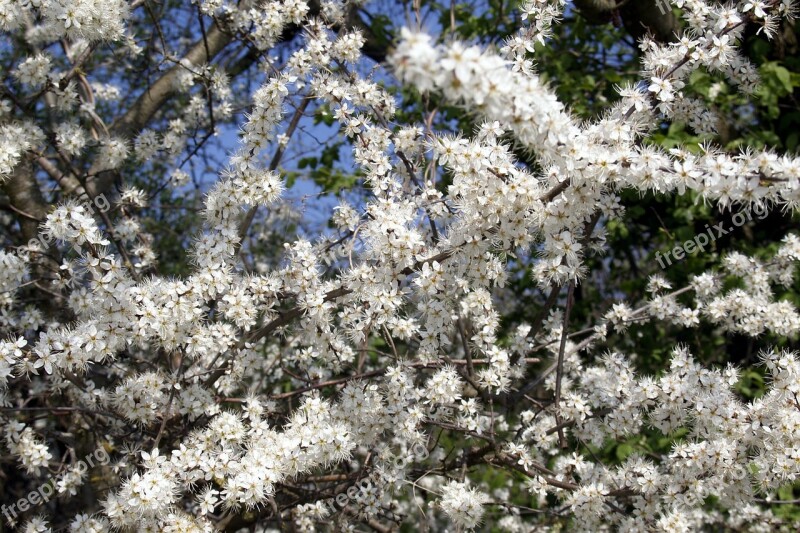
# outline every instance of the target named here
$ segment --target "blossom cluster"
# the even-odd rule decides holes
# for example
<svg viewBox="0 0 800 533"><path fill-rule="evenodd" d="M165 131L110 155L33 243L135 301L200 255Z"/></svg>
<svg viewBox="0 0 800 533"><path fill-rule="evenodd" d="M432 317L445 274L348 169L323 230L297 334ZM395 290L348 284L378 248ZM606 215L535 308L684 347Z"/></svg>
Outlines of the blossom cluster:
<svg viewBox="0 0 800 533"><path fill-rule="evenodd" d="M607 252L603 228L625 215L622 190L699 198L720 207L795 211L800 200L800 158L750 148L734 154L712 145L664 150L643 141L664 121L681 120L700 133L713 126L712 112L683 92L690 74L699 69L718 73L749 95L758 82L754 67L736 50L747 22L772 36L780 19L794 16L792 1L711 3L677 0L690 30L673 44L642 40L642 83L619 88L620 99L595 121L578 121L536 73L530 58L550 37L566 1L528 0L520 8L526 25L496 51L403 28L383 71L364 69L365 29L349 25L351 5L284 0L262 3L202 0L193 8L203 25L195 50L181 58L163 47L160 79L134 98L134 111L169 93L176 103L146 125L113 114L133 97L82 64L100 42L139 57L127 24L137 3L48 0L27 3L0 0L0 32L19 32L35 53L16 62L10 76L20 99L0 102L0 181L16 183L31 163L65 198L41 216L38 230L51 245L0 253L0 410L5 448L25 473L22 485L48 474L61 476L58 492L74 496L78 489L98 495L91 508L72 509L64 525L71 531L207 531L251 527L256 519L309 532L334 519L338 528L414 519L432 530L475 529L495 519L503 530L524 531L561 522L581 530L682 531L750 525L787 526L765 503L800 476L800 359L791 350L762 350L759 365L768 382L763 396L747 401L737 391L744 368L707 366L678 344L660 374L641 373L631 328L648 324L680 330L700 327L750 337L797 338L800 313L781 293L794 285L800 238L790 232L768 257L733 252L677 290L662 276L651 276L643 301L614 301L577 332L571 312L576 284L591 282L590 260ZM350 148L360 195L342 195L322 236L299 231L272 248L252 235L282 209L287 186L281 162L307 113L334 119L342 145ZM204 141L240 116L238 140L195 209L201 230L182 239L188 266L176 275L155 251L149 217L164 204L149 205L165 188L182 195ZM411 120L385 80L391 75L424 98L469 109L475 130L451 132ZM111 210L94 210L86 201L105 180L131 174L132 168L164 179L155 192L133 184L119 187ZM258 84L246 99L224 68L242 51L260 58ZM517 267L548 297L533 318L510 303ZM75 469L79 448L110 449L111 463L90 477ZM342 510L327 509L322 501L367 477L373 483ZM592 451L637 439L637 448L607 465ZM297 29L301 44L280 58L268 55L284 34ZM242 46L224 62L212 62L212 49L227 38ZM17 117L38 99L53 121ZM48 516L25 516L26 531L50 531ZM502 475L500 485L485 482L487 469ZM648 439L662 441L665 453L649 451ZM534 496L538 512L524 515L525 506ZM44 44L62 42L63 56Z"/></svg>

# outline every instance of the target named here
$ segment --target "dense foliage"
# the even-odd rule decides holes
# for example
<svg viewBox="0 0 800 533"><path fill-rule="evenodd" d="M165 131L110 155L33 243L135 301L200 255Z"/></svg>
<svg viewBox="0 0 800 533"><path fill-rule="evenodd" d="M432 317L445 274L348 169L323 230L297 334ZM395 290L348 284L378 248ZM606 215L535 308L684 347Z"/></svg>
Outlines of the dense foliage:
<svg viewBox="0 0 800 533"><path fill-rule="evenodd" d="M528 531L548 528L582 531L796 530L800 521L800 359L798 349L800 236L793 230L800 198L797 7L791 0L522 1L415 2L98 0L0 0L0 240L0 498L3 525L25 531L342 531Z"/></svg>

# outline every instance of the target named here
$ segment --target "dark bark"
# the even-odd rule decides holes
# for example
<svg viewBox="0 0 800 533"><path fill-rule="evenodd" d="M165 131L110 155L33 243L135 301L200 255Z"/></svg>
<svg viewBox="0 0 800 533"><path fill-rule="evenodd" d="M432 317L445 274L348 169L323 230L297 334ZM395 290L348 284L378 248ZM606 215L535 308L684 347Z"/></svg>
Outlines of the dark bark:
<svg viewBox="0 0 800 533"><path fill-rule="evenodd" d="M40 222L44 220L48 209L48 205L40 190L30 163L23 161L16 167L8 180L3 184L3 188L9 199L10 205L14 208L23 239L27 242L37 237Z"/></svg>
<svg viewBox="0 0 800 533"><path fill-rule="evenodd" d="M659 42L670 42L676 40L675 35L679 28L679 20L675 17L670 8L665 7L669 0L575 0L574 4L582 16L592 24L602 24L620 20L625 28L634 38L638 39L648 34L652 35Z"/></svg>

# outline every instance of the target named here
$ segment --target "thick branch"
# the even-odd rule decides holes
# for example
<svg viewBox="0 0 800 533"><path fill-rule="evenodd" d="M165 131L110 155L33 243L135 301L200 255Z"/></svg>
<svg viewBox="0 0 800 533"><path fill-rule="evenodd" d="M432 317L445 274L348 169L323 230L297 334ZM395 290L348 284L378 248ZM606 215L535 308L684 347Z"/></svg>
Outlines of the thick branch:
<svg viewBox="0 0 800 533"><path fill-rule="evenodd" d="M47 214L48 206L40 190L30 163L22 161L14 170L10 178L4 183L3 187L9 198L10 205L18 213L24 213L24 216L18 216L17 220L20 226L22 234L26 242L37 237L39 225Z"/></svg>
<svg viewBox="0 0 800 533"><path fill-rule="evenodd" d="M176 65L170 69L146 90L127 111L123 116L116 120L110 129L111 135L126 138L132 138L147 124L175 92L176 88L176 79L185 68L180 65ZM226 47L233 40L233 35L222 31L216 24L207 34L205 39L201 39L192 46L183 59L192 65L198 66L210 61ZM101 172L96 163L91 167L87 181L90 196L94 197L109 190L113 184L116 176L114 171ZM68 178L68 183L65 189L65 193L82 193L80 182L73 178Z"/></svg>

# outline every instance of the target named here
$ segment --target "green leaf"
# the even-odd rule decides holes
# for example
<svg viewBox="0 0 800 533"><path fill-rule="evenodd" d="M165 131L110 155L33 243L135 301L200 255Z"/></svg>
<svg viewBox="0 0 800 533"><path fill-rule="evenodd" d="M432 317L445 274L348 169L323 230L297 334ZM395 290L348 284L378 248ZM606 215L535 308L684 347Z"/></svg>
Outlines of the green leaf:
<svg viewBox="0 0 800 533"><path fill-rule="evenodd" d="M337 143L330 146L325 147L320 158L320 162L324 165L329 167L333 166L335 162L339 161L339 148L341 145L341 143Z"/></svg>
<svg viewBox="0 0 800 533"><path fill-rule="evenodd" d="M775 62L770 62L765 64L761 67L760 71L764 84L777 91L779 96L790 94L793 90L792 79L791 73L784 67Z"/></svg>
<svg viewBox="0 0 800 533"><path fill-rule="evenodd" d="M314 125L318 124L323 123L328 126L332 126L335 122L335 118L332 113L329 106L325 104L319 107L316 111L314 117Z"/></svg>
<svg viewBox="0 0 800 533"><path fill-rule="evenodd" d="M616 450L616 455L619 460L623 461L634 452L634 447L627 443L623 443L618 446Z"/></svg>
<svg viewBox="0 0 800 533"><path fill-rule="evenodd" d="M286 182L286 188L288 189L292 188L295 184L300 174L297 172L292 172L294 171L290 172L286 172L285 174Z"/></svg>
<svg viewBox="0 0 800 533"><path fill-rule="evenodd" d="M298 168L302 169L310 167L310 168L315 169L318 163L318 159L312 156L301 158L298 162Z"/></svg>
<svg viewBox="0 0 800 533"><path fill-rule="evenodd" d="M775 74L777 78L782 84L787 94L791 93L793 89L790 71L783 67L775 67Z"/></svg>

